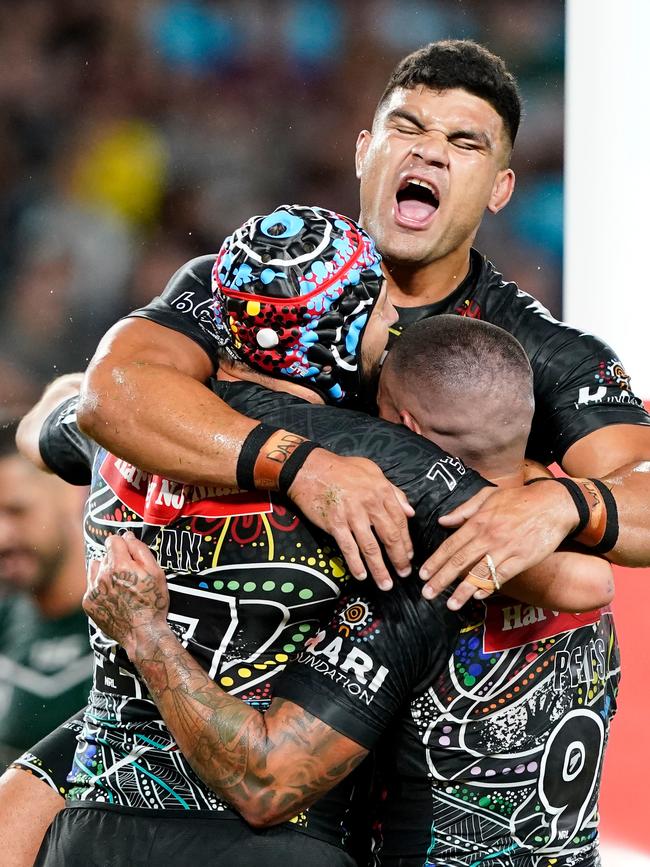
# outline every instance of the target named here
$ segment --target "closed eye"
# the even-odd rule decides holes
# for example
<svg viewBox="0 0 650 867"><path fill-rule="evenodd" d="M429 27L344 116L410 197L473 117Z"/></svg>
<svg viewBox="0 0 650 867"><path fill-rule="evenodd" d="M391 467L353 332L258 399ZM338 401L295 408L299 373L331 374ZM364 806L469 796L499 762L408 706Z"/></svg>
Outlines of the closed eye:
<svg viewBox="0 0 650 867"><path fill-rule="evenodd" d="M421 131L416 127L398 126L394 128L398 133L406 135L412 135L417 134Z"/></svg>
<svg viewBox="0 0 650 867"><path fill-rule="evenodd" d="M453 145L461 149L471 150L475 150L480 149L481 145L476 141L463 139L461 140L453 140L452 138L451 142Z"/></svg>
<svg viewBox="0 0 650 867"><path fill-rule="evenodd" d="M449 142L460 149L473 150L486 150L490 151L492 147L491 143L488 137L485 133L477 133L465 131L460 131L448 137Z"/></svg>

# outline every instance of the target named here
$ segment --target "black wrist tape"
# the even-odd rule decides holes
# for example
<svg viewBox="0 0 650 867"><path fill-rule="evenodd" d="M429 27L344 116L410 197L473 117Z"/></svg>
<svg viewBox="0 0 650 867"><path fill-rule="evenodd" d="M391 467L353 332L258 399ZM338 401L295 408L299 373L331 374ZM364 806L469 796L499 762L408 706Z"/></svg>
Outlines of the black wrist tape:
<svg viewBox="0 0 650 867"><path fill-rule="evenodd" d="M601 554L609 552L615 546L619 533L618 511L615 499L609 488L599 479L595 479L591 478L590 480L598 490L603 499L607 515L607 522L604 534L600 542L596 545L589 548L590 552Z"/></svg>
<svg viewBox="0 0 650 867"><path fill-rule="evenodd" d="M236 474L237 486L242 490L255 491L254 468L260 451L271 435L281 429L261 423L250 431L243 443L237 462Z"/></svg>
<svg viewBox="0 0 650 867"><path fill-rule="evenodd" d="M589 522L590 514L589 506L581 489L578 484L569 478L559 477L540 477L527 481L525 484L527 485L541 481L552 481L562 484L569 492L577 509L579 520L577 527L568 535L572 537L582 532Z"/></svg>
<svg viewBox="0 0 650 867"><path fill-rule="evenodd" d="M311 441L305 441L299 444L285 463L279 475L279 491L286 493L311 452L315 449L321 447L318 443Z"/></svg>

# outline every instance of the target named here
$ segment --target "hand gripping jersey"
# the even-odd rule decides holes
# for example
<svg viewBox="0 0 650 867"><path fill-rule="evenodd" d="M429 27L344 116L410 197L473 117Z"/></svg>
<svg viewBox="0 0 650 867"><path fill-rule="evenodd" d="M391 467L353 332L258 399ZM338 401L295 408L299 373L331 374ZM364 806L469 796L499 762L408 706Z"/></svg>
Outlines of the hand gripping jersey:
<svg viewBox="0 0 650 867"><path fill-rule="evenodd" d="M528 456L545 464L560 460L571 445L594 430L613 424L650 424L650 419L641 402L631 390L629 378L615 352L600 339L559 322L535 299L504 279L481 254L472 250L469 275L456 290L443 300L426 306L399 309L400 320L392 329L394 340L409 324L432 315L449 313L480 318L499 326L514 335L525 349L533 371L536 410L528 446ZM196 258L178 270L160 297L131 315L146 318L185 334L201 346L217 366L219 343L212 311L211 274L216 255Z"/></svg>
<svg viewBox="0 0 650 867"><path fill-rule="evenodd" d="M150 546L167 575L170 597L169 620L181 642L222 687L263 711L269 705L277 675L327 617L349 575L330 538L294 514L284 498L182 485L141 471L90 443L76 427L74 398L64 403L43 426L40 447L45 462L70 482L92 483L83 525L89 558L102 556L106 535L129 528ZM91 641L95 654L95 680L71 774L69 796L84 803L112 808L195 811L218 818L233 816L227 805L203 784L181 755L138 674L122 650L91 623ZM238 410L305 435L338 452L371 457L406 493L418 513L413 530L420 552L431 551L445 537L437 518L474 494L486 484L476 473L428 442L399 427L357 413L309 403L246 383L215 383L216 392ZM343 842L352 781L347 781L294 821L296 829L339 845ZM452 638L458 622L443 610L442 633ZM361 686L369 674L359 662L356 669Z"/></svg>
<svg viewBox="0 0 650 867"><path fill-rule="evenodd" d="M618 646L609 610L577 615L564 614L497 597L476 606L441 674L437 659L440 651L431 624L432 614L419 595L401 583L395 598L346 587L328 627L309 640L276 684L276 693L298 704L346 736L374 751L379 777L374 807L374 864L396 867L466 867L487 864L497 867L559 867L599 865L597 848L598 796L602 764L619 681ZM374 676L370 687L360 691L348 672L350 657L363 657Z"/></svg>

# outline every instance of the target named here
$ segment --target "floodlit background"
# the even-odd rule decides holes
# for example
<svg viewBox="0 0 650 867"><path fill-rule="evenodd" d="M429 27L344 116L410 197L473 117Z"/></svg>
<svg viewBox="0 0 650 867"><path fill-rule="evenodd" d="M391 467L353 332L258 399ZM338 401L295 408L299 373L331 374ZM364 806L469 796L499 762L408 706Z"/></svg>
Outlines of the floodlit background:
<svg viewBox="0 0 650 867"><path fill-rule="evenodd" d="M517 144L515 166L521 183L515 201L498 217L487 221L481 243L502 270L560 314L561 306L564 17L559 0L453 2L366 0L233 0L229 2L110 0L97 4L79 0L18 0L0 6L0 404L19 406L57 372L82 368L108 324L158 293L174 270L190 257L217 249L226 234L250 216L285 202L315 203L357 216L359 203L352 158L357 132L368 125L389 73L399 57L429 40L451 36L476 38L505 57L521 82L527 115Z"/></svg>

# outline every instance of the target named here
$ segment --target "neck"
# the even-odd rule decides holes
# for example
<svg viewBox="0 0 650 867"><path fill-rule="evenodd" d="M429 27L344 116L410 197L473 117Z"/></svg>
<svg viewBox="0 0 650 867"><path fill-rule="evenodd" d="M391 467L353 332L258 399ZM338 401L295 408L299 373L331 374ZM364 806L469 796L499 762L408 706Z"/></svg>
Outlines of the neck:
<svg viewBox="0 0 650 867"><path fill-rule="evenodd" d="M389 296L394 305L401 307L411 307L422 306L442 300L454 291L469 274L471 239L465 245L446 256L425 265L416 265L384 259L384 269L386 276Z"/></svg>
<svg viewBox="0 0 650 867"><path fill-rule="evenodd" d="M487 474L481 473L490 481L501 488L510 488L521 487L524 483L524 475L523 462L520 468L512 472L505 472L500 475L495 475L494 472Z"/></svg>
<svg viewBox="0 0 650 867"><path fill-rule="evenodd" d="M80 609L82 598L86 588L86 579L84 567L84 555L82 538L80 532L75 532L69 542L67 552L59 567L56 574L46 587L34 593L36 603L43 616L50 619L62 617Z"/></svg>
<svg viewBox="0 0 650 867"><path fill-rule="evenodd" d="M255 383L274 391L290 393L314 404L324 404L323 400L314 390L289 381L276 379L258 372L244 365L234 365L227 361L221 361L218 369L217 376L218 381L246 381Z"/></svg>

